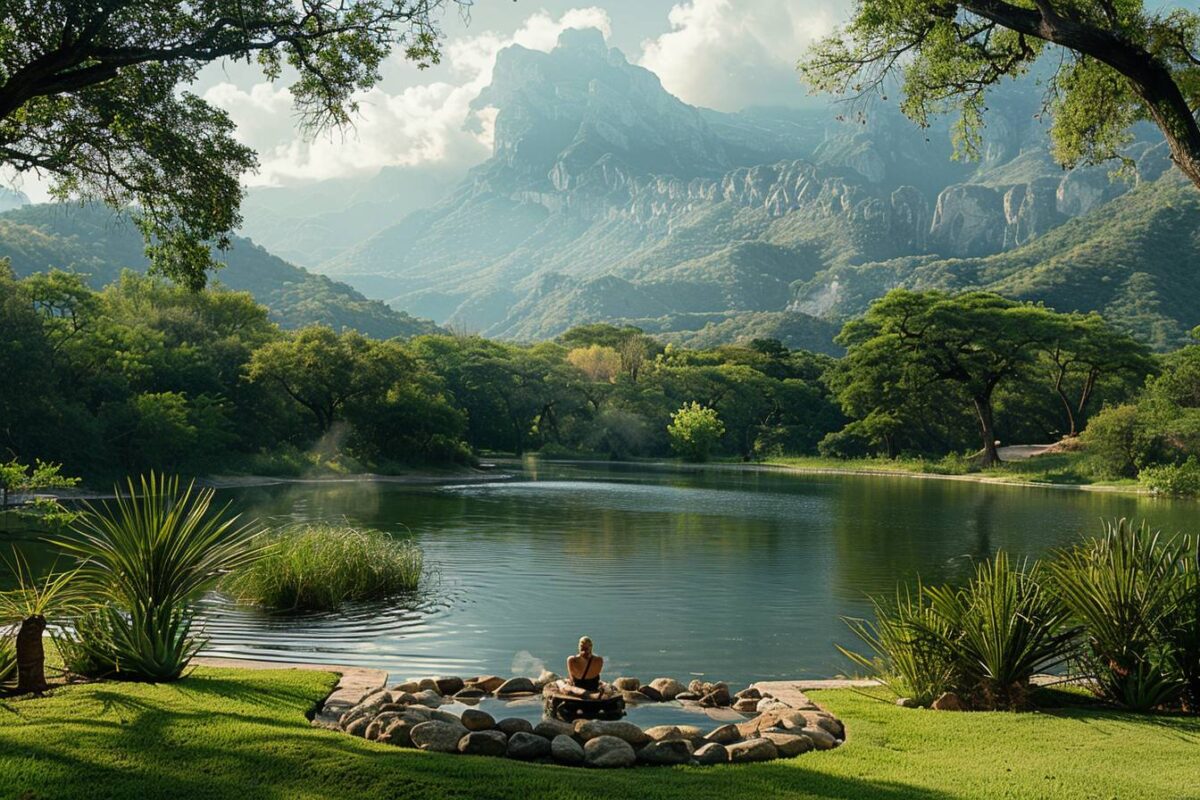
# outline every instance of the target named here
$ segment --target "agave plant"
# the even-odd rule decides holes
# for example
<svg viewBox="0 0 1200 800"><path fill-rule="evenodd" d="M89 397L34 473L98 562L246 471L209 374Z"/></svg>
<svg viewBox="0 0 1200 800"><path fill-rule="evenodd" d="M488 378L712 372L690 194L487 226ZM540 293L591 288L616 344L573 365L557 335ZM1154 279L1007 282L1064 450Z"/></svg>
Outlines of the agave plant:
<svg viewBox="0 0 1200 800"><path fill-rule="evenodd" d="M1072 550L1061 552L1051 565L1058 590L1074 619L1086 629L1086 647L1080 659L1087 673L1093 678L1099 696L1130 708L1146 710L1172 702L1185 687L1170 641L1173 635L1181 645L1189 638L1188 610L1191 614L1192 653L1196 653L1195 606L1187 602L1194 589L1189 588L1183 542L1166 540L1144 523L1136 528L1125 519L1105 524L1104 535Z"/></svg>
<svg viewBox="0 0 1200 800"><path fill-rule="evenodd" d="M97 507L89 505L73 527L71 535L54 543L80 560L79 579L97 601L96 607L80 617L64 645L76 668L111 673L127 679L159 681L179 678L203 642L191 634L193 602L199 594L215 585L224 575L258 557L256 524L239 525L238 516L228 514L228 507L212 509L213 489L196 489L193 482L181 489L179 479L149 474L135 485L131 478L127 483L128 491Z"/></svg>
<svg viewBox="0 0 1200 800"><path fill-rule="evenodd" d="M952 654L961 690L978 708L1019 708L1027 705L1030 680L1034 674L1055 669L1066 662L1073 651L1080 629L1068 625L1068 612L1060 599L1043 585L1041 565L1022 563L1014 568L1005 552L1000 551L990 560L978 564L974 578L964 587L931 587L926 590L933 615L938 619L938 626L925 628L928 635L941 639L943 647Z"/></svg>
<svg viewBox="0 0 1200 800"><path fill-rule="evenodd" d="M4 560L16 579L17 588L0 594L0 625L7 624L15 630L15 644L0 647L0 683L10 682L14 674L16 679L15 691L19 694L44 692L48 687L45 675L45 658L43 635L47 627L47 615L53 610L66 615L72 601L72 581L77 572L56 572L52 570L40 581L36 579L26 559L14 547L12 561Z"/></svg>
<svg viewBox="0 0 1200 800"><path fill-rule="evenodd" d="M872 597L875 621L845 618L846 625L870 648L869 656L854 652L838 645L838 650L867 674L883 683L899 697L908 697L919 705L927 705L943 693L955 687L954 659L943 645L950 632L944 630L944 623L933 611L919 582L914 592L905 587L898 588L894 602ZM931 630L938 631L937 635L929 635Z"/></svg>

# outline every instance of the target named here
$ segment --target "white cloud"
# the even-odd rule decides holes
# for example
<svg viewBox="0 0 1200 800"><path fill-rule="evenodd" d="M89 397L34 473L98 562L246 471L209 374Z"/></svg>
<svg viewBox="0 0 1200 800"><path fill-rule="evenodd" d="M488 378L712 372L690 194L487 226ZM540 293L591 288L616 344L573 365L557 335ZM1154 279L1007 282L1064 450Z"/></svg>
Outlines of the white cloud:
<svg viewBox="0 0 1200 800"><path fill-rule="evenodd" d="M238 126L238 137L259 152L260 171L247 177L248 185L278 185L299 181L324 179L373 171L385 166L400 166L439 162L470 164L483 159L490 151L495 110L470 111L470 103L491 80L497 52L512 44L545 51L553 48L561 31L568 28L595 27L610 35L610 21L604 9L592 7L568 10L556 18L544 10L531 15L510 35L487 32L450 41L444 53L449 79L410 86L393 93L379 86L358 96L360 113L351 130L323 134L308 142L298 135L290 95L285 87L260 82L247 90L227 81L215 84L203 93L204 98L227 111Z"/></svg>
<svg viewBox="0 0 1200 800"><path fill-rule="evenodd" d="M737 110L750 105L800 101L807 95L795 72L795 64L811 42L830 32L843 17L848 6L845 0L736 0L690 0L673 6L668 17L673 30L644 42L640 64L658 74L665 88L689 103L725 110Z"/></svg>

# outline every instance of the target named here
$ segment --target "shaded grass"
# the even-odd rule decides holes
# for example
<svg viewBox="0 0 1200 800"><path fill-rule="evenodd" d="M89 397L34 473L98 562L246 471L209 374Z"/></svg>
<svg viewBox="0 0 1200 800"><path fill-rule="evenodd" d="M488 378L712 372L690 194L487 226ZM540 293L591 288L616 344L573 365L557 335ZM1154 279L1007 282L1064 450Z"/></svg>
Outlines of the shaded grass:
<svg viewBox="0 0 1200 800"><path fill-rule="evenodd" d="M825 691L812 695L844 719L850 738L841 749L763 765L598 771L407 751L309 727L304 715L336 682L328 673L200 668L182 682L160 685L100 684L67 687L44 699L0 703L0 798L255 798L573 798L620 797L728 800L743 797L838 798L876 800L974 798L1200 797L1195 778L1195 755L1200 744L1200 719L1138 716L1084 706L1037 713L948 713L903 709L853 690Z"/></svg>
<svg viewBox="0 0 1200 800"><path fill-rule="evenodd" d="M282 530L272 535L258 559L234 572L223 583L222 588L241 601L283 610L334 610L345 602L375 600L414 590L418 587L424 570L423 553L415 543L375 530L354 528L346 525L309 524Z"/></svg>

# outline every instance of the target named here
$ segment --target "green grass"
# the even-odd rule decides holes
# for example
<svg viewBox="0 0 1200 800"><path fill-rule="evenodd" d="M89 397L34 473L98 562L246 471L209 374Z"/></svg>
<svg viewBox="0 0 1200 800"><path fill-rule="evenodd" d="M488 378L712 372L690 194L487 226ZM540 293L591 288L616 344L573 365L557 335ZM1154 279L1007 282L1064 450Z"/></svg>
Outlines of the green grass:
<svg viewBox="0 0 1200 800"><path fill-rule="evenodd" d="M540 798L634 797L691 800L770 797L883 800L940 800L944 798L1200 798L1194 772L1200 737L1200 718L1136 716L1083 705L1042 713L955 713L902 709L852 691L825 691L812 695L844 719L850 738L841 749L763 765L599 771L413 752L309 727L304 716L335 682L328 673L200 668L183 681L164 685L100 684L66 687L41 700L0 701L0 798L236 798Z"/></svg>
<svg viewBox="0 0 1200 800"><path fill-rule="evenodd" d="M955 476L962 479L1008 483L1035 483L1051 485L1101 487L1108 489L1136 492L1141 490L1136 480L1100 480L1084 468L1082 452L1060 452L1046 454L1023 460L1006 461L997 466L984 470L968 466L965 459L953 457L942 459L903 458L889 459L880 457L843 459L814 456L788 456L769 458L763 463L802 470L847 472L871 474L875 473Z"/></svg>
<svg viewBox="0 0 1200 800"><path fill-rule="evenodd" d="M347 601L376 600L417 589L424 571L422 550L414 543L376 530L354 528L346 525L309 524L275 532L258 559L234 572L224 581L222 588L241 601L283 610L335 610Z"/></svg>

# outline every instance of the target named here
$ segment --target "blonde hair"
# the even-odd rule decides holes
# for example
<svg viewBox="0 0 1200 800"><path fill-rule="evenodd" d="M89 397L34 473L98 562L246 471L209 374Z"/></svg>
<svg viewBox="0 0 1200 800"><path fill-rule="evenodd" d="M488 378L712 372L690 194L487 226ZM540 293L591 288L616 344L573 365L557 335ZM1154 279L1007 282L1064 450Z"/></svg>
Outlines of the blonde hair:
<svg viewBox="0 0 1200 800"><path fill-rule="evenodd" d="M578 646L581 652L591 652L594 646L591 638L587 636L582 636L579 640Z"/></svg>

